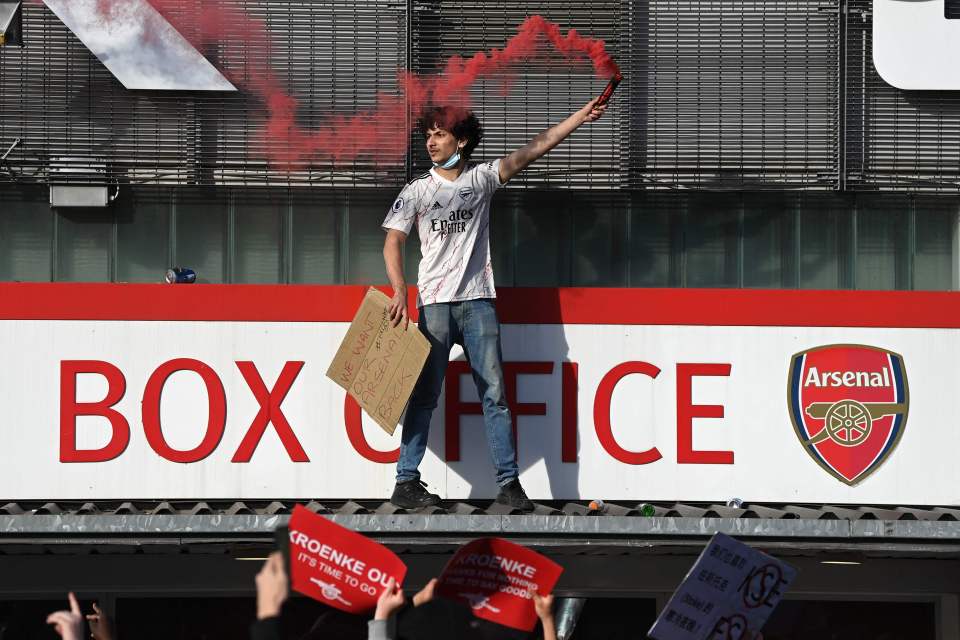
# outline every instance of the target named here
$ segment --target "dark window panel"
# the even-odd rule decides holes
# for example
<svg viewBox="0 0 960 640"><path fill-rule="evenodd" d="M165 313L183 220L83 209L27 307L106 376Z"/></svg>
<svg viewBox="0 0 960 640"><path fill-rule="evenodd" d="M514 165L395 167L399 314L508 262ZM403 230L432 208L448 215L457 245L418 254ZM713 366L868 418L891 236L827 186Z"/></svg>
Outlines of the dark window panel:
<svg viewBox="0 0 960 640"><path fill-rule="evenodd" d="M515 200L510 193L501 189L495 196L491 205L490 237L491 249L491 256L495 286L516 286L515 252L516 240L515 234L517 214L515 204Z"/></svg>
<svg viewBox="0 0 960 640"><path fill-rule="evenodd" d="M739 283L738 265L739 261L738 234L740 200L737 195L715 193L690 195L684 235L684 245L686 269L686 287L736 287Z"/></svg>
<svg viewBox="0 0 960 640"><path fill-rule="evenodd" d="M912 288L919 290L950 290L957 289L956 277L958 268L955 250L957 239L957 225L960 212L960 200L953 198L918 197L915 201L915 243L913 263L913 277Z"/></svg>
<svg viewBox="0 0 960 640"><path fill-rule="evenodd" d="M47 192L45 188L18 189L7 187L0 190L0 281L50 281L52 277L51 268L54 217L47 202Z"/></svg>
<svg viewBox="0 0 960 640"><path fill-rule="evenodd" d="M857 198L856 259L855 285L858 290L883 290L906 289L910 287L908 227L910 204L908 196L887 195L881 196L861 196Z"/></svg>
<svg viewBox="0 0 960 640"><path fill-rule="evenodd" d="M111 280L111 253L112 235L115 221L112 209L96 209L79 208L57 210L58 225L57 244L57 279L61 281L86 282L107 282Z"/></svg>
<svg viewBox="0 0 960 640"><path fill-rule="evenodd" d="M234 211L235 242L233 262L233 282L242 283L272 284L284 281L282 258L284 220L288 207L285 202L286 197L278 195L273 202L251 202L239 195L235 198ZM265 196L258 195L257 200Z"/></svg>
<svg viewBox="0 0 960 640"><path fill-rule="evenodd" d="M626 233L627 207L621 198L617 198L613 194L576 192L569 195L573 229L572 268L573 274L572 285L580 287L626 287Z"/></svg>
<svg viewBox="0 0 960 640"><path fill-rule="evenodd" d="M409 286L418 282L419 264L422 256L419 233L415 224L407 239L404 249L404 271L406 280Z"/></svg>
<svg viewBox="0 0 960 640"><path fill-rule="evenodd" d="M227 253L227 193L222 191L202 191L178 194L175 205L176 217L176 249L174 259L177 265L193 269L197 272L198 282L211 283L220 283L225 282Z"/></svg>
<svg viewBox="0 0 960 640"><path fill-rule="evenodd" d="M801 195L800 199L799 242L799 287L805 289L846 289L852 287L850 270L851 258L852 209L853 199L848 197L827 195Z"/></svg>
<svg viewBox="0 0 960 640"><path fill-rule="evenodd" d="M369 285L383 285L388 283L383 256L383 248L385 233L381 226L396 194L392 191L381 190L373 191L349 192L347 197L348 209L348 219L349 270L346 283ZM411 238L408 237L406 251L410 251Z"/></svg>
<svg viewBox="0 0 960 640"><path fill-rule="evenodd" d="M635 287L671 287L680 285L680 259L682 252L682 227L685 208L685 198L678 195L643 194L634 198L631 209L630 249L631 285Z"/></svg>
<svg viewBox="0 0 960 640"><path fill-rule="evenodd" d="M150 282L157 283L163 281L166 269L170 267L169 261L170 199L169 195L132 193L128 190L121 190L121 198L111 205L116 215L117 227L117 280L121 282Z"/></svg>
<svg viewBox="0 0 960 640"><path fill-rule="evenodd" d="M792 288L796 286L795 247L795 224L796 196L789 194L744 194L743 242L743 286L761 288Z"/></svg>
<svg viewBox="0 0 960 640"><path fill-rule="evenodd" d="M310 199L295 199L293 205L292 229L290 234L292 266L291 281L295 283L326 284L336 284L340 282L340 223L343 206L342 199L334 194L322 193Z"/></svg>
<svg viewBox="0 0 960 640"><path fill-rule="evenodd" d="M0 600L0 639L5 640L55 640L60 637L46 622L47 617L53 612L66 609L68 604L66 597L56 598L30 600ZM82 611L92 611L92 602L82 597L79 601Z"/></svg>
<svg viewBox="0 0 960 640"><path fill-rule="evenodd" d="M522 199L518 199L516 262L515 281L517 286L571 286L571 211L567 207L567 195L560 193L524 193Z"/></svg>
<svg viewBox="0 0 960 640"><path fill-rule="evenodd" d="M846 640L935 640L938 636L936 629L936 605L931 602L821 600L808 599L800 600L786 599L778 604L763 629L763 637L781 640L807 640L813 638L842 638Z"/></svg>
<svg viewBox="0 0 960 640"><path fill-rule="evenodd" d="M232 597L224 595L136 597L131 594L121 594L116 601L116 637L143 640L213 640L250 638L250 626L256 618L256 598L242 596ZM293 592L282 606L283 638L314 638L367 637L367 620L362 616L351 616ZM151 624L145 625L144 619L152 618Z"/></svg>

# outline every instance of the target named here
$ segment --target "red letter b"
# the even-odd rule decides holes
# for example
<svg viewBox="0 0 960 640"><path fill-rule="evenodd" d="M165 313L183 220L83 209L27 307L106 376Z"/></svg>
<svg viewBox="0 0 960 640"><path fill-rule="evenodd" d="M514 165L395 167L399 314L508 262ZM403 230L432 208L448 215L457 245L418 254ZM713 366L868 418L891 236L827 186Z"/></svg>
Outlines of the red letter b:
<svg viewBox="0 0 960 640"><path fill-rule="evenodd" d="M60 462L101 462L113 459L121 455L129 443L130 429L127 420L117 411L111 408L121 400L125 393L125 379L121 371L112 364L102 361L61 361L60 397ZM106 418L111 426L111 439L104 448L78 450L76 444L76 420L77 416L98 416ZM108 389L105 398L98 402L76 402L76 377L81 373L102 375L108 381Z"/></svg>

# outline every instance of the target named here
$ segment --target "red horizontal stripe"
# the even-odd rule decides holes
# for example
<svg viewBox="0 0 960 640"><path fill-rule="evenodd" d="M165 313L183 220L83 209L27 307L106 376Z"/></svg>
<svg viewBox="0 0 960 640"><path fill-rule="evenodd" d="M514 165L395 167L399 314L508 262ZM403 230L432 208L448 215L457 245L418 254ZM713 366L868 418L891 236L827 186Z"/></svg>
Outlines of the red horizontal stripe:
<svg viewBox="0 0 960 640"><path fill-rule="evenodd" d="M960 328L960 292L915 292L701 289L501 288L497 306L503 323L744 326L808 326L938 328ZM362 286L257 285L189 285L41 283L0 283L0 319L73 320L226 321L350 322L367 288ZM416 290L410 290L411 304Z"/></svg>

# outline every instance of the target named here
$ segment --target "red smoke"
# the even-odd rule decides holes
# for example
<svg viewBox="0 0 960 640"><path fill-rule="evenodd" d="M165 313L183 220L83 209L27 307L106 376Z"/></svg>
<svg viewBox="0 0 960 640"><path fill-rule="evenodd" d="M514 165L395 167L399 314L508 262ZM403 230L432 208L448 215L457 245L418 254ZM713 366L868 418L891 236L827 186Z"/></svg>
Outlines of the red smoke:
<svg viewBox="0 0 960 640"><path fill-rule="evenodd" d="M508 85L509 77L504 78L516 64L542 56L551 48L563 55L572 63L589 59L599 77L607 79L620 71L606 50L604 41L582 36L572 29L564 35L559 26L537 15L527 18L503 48L477 53L468 58L452 56L438 75L421 76L405 70L399 71L400 95L379 94L375 110L346 117L333 117L317 130L306 130L297 124L298 100L287 93L270 66L270 33L263 23L236 9L221 6L214 0L202 0L184 9L182 0L147 0L195 46L201 50L212 45L234 46L243 42L244 59L233 60L228 52L218 62L233 82L264 101L269 115L260 141L271 166L283 169L302 168L314 162L348 163L363 156L380 161L398 161L406 153L408 137L400 124L405 122L408 108L416 115L428 104L446 104L466 108L471 106L470 88L480 79L498 76ZM97 0L98 9L109 19L117 3L123 4L123 0Z"/></svg>
<svg viewBox="0 0 960 640"><path fill-rule="evenodd" d="M587 58L591 60L597 75L605 79L619 73L619 68L606 51L604 41L581 36L575 29L563 35L559 26L535 14L527 19L518 28L519 33L511 38L503 49L494 49L487 52L478 52L466 60L458 56L451 57L441 75L430 80L433 102L444 104L451 102L469 106L469 89L478 79L505 71L518 62L532 59L542 52L542 45L546 42L572 60Z"/></svg>

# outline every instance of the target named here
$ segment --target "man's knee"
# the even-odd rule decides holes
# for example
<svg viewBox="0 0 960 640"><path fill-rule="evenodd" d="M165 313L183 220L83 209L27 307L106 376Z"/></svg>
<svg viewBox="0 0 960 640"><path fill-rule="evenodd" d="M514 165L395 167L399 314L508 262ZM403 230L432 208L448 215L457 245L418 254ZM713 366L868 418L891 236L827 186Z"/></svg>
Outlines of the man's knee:
<svg viewBox="0 0 960 640"><path fill-rule="evenodd" d="M443 384L443 379L446 372L445 362L438 362L429 357L413 390L410 401L410 406L419 409L436 409Z"/></svg>
<svg viewBox="0 0 960 640"><path fill-rule="evenodd" d="M498 366L497 370L490 375L483 376L483 382L485 385L481 399L484 403L492 407L506 408L508 406L502 372Z"/></svg>
<svg viewBox="0 0 960 640"><path fill-rule="evenodd" d="M434 411L438 405L438 395L420 396L414 392L410 399L409 405L410 409L421 411Z"/></svg>
<svg viewBox="0 0 960 640"><path fill-rule="evenodd" d="M425 369L422 373L420 378L414 387L409 403L410 408L433 410L437 406L442 384L436 385L432 375Z"/></svg>

